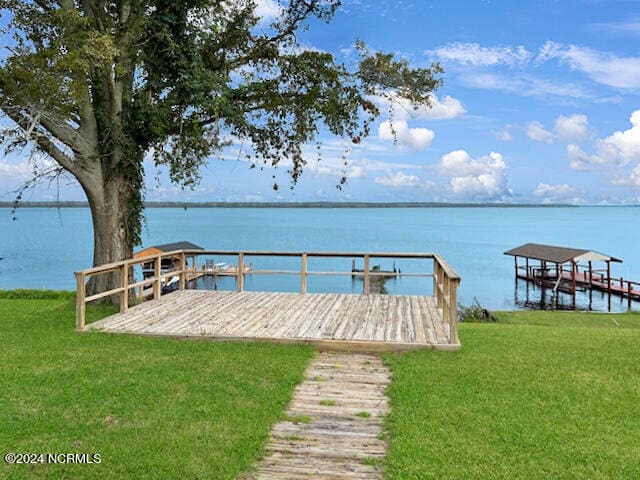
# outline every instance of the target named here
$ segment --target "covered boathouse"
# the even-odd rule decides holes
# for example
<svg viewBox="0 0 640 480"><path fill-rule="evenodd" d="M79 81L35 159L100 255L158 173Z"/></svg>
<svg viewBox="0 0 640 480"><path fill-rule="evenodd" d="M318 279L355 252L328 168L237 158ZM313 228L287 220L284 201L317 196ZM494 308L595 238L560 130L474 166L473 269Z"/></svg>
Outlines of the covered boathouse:
<svg viewBox="0 0 640 480"><path fill-rule="evenodd" d="M640 283L621 278L613 278L611 274L611 262L622 263L621 259L592 250L572 248L531 243L527 243L507 251L503 254L514 257L515 274L517 279L522 279L550 289L554 292L560 291L570 293L575 297L577 291L596 290L627 297L630 307L632 299L640 299Z"/></svg>

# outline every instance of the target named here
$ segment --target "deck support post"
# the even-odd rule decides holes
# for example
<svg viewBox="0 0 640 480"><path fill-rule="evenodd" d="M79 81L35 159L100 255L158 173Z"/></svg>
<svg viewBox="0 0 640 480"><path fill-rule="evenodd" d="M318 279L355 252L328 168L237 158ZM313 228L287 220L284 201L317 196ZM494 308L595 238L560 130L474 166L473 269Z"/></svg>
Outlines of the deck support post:
<svg viewBox="0 0 640 480"><path fill-rule="evenodd" d="M154 272L155 280L153 284L153 299L159 299L161 295L161 255L158 255L154 261Z"/></svg>
<svg viewBox="0 0 640 480"><path fill-rule="evenodd" d="M76 295L76 330L83 330L85 326L85 315L86 305L85 301L86 295L86 287L85 276L83 272L75 272L77 286Z"/></svg>
<svg viewBox="0 0 640 480"><path fill-rule="evenodd" d="M592 286L592 261L590 261L588 262L589 276L589 285Z"/></svg>
<svg viewBox="0 0 640 480"><path fill-rule="evenodd" d="M181 291L185 290L186 268L186 256L184 252L183 251L180 255L180 264L179 285L179 290Z"/></svg>
<svg viewBox="0 0 640 480"><path fill-rule="evenodd" d="M244 257L244 253L240 252L238 255L237 279L237 291L241 293L244 289L244 276L245 270Z"/></svg>
<svg viewBox="0 0 640 480"><path fill-rule="evenodd" d="M300 291L303 295L307 293L307 262L308 258L306 253L302 253L301 258L301 284Z"/></svg>
<svg viewBox="0 0 640 480"><path fill-rule="evenodd" d="M609 261L607 261L607 289L609 296L611 293L611 262Z"/></svg>
<svg viewBox="0 0 640 480"><path fill-rule="evenodd" d="M528 279L530 278L529 259L528 257L527 257L525 257L525 265L526 271L525 278Z"/></svg>
<svg viewBox="0 0 640 480"><path fill-rule="evenodd" d="M577 262L574 260L572 260L572 291L574 299L575 299L576 293L576 286L577 266Z"/></svg>
<svg viewBox="0 0 640 480"><path fill-rule="evenodd" d="M518 276L518 256L514 256L514 265L516 279Z"/></svg>
<svg viewBox="0 0 640 480"><path fill-rule="evenodd" d="M120 268L120 273L121 287L123 290L120 296L120 313L124 313L128 311L129 303L129 290L128 286L129 284L128 280L129 272L129 264L125 262Z"/></svg>
<svg viewBox="0 0 640 480"><path fill-rule="evenodd" d="M364 255L364 288L363 293L365 294L369 294L370 290L370 277L369 273L370 263L370 256L368 255Z"/></svg>

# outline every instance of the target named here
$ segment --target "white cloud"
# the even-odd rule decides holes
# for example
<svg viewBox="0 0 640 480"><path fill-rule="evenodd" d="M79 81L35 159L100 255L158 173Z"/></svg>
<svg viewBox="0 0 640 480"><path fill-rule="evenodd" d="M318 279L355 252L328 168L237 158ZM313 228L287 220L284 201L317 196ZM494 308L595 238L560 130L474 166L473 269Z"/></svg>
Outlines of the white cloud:
<svg viewBox="0 0 640 480"><path fill-rule="evenodd" d="M500 131L496 132L494 132L497 138L504 142L509 142L513 141L513 136L511 133L512 125L506 125L504 129Z"/></svg>
<svg viewBox="0 0 640 480"><path fill-rule="evenodd" d="M3 159L0 159L0 176L3 180L24 181L30 177L32 173L32 169L30 166L28 161L23 161L19 163L10 163Z"/></svg>
<svg viewBox="0 0 640 480"><path fill-rule="evenodd" d="M415 105L407 99L395 96L391 98L377 97L373 99L384 112L392 107L396 119L401 120L415 119L420 120L436 120L451 119L459 117L465 114L466 110L463 104L457 99L450 96L446 96L440 99L433 94L429 96L431 107Z"/></svg>
<svg viewBox="0 0 640 480"><path fill-rule="evenodd" d="M416 150L421 150L429 146L432 142L435 136L434 132L425 128L409 128L407 122L403 120L394 120L393 122L387 121L382 122L379 127L378 133L380 140L388 140L397 141L397 145L401 147L407 147Z"/></svg>
<svg viewBox="0 0 640 480"><path fill-rule="evenodd" d="M591 157L579 147L576 145L570 144L566 146L567 155L570 161L569 165L571 169L580 171L584 171L589 170L589 164L595 163Z"/></svg>
<svg viewBox="0 0 640 480"><path fill-rule="evenodd" d="M364 167L360 165L355 165L349 169L346 176L351 179L362 178L366 176Z"/></svg>
<svg viewBox="0 0 640 480"><path fill-rule="evenodd" d="M537 187L533 192L533 195L542 198L544 203L548 203L566 201L573 203L581 203L581 199L577 195L576 189L572 186L568 184L561 184L551 185L546 183L540 182Z"/></svg>
<svg viewBox="0 0 640 480"><path fill-rule="evenodd" d="M488 90L496 90L515 94L527 97L531 96L542 97L552 96L573 99L596 99L600 102L608 102L612 100L607 97L598 97L591 91L576 83L566 82L561 83L537 77L529 74L517 73L506 75L484 72L471 71L466 73L462 76L462 82L467 86L474 88Z"/></svg>
<svg viewBox="0 0 640 480"><path fill-rule="evenodd" d="M454 62L467 65L478 66L492 66L501 64L510 65L522 64L530 60L532 54L522 46L506 46L484 47L476 43L467 43L453 42L425 52L426 54L435 56L440 60L446 62Z"/></svg>
<svg viewBox="0 0 640 480"><path fill-rule="evenodd" d="M640 164L639 164L632 170L630 176L629 180L629 184L634 185L632 186L640 187Z"/></svg>
<svg viewBox="0 0 640 480"><path fill-rule="evenodd" d="M420 185L420 180L418 176L404 174L401 170L394 173L388 170L384 177L376 177L374 180L376 184L386 186L397 188L410 187L416 187Z"/></svg>
<svg viewBox="0 0 640 480"><path fill-rule="evenodd" d="M544 143L552 143L554 137L553 133L545 129L541 123L537 121L528 123L526 133L528 137L537 142Z"/></svg>
<svg viewBox="0 0 640 480"><path fill-rule="evenodd" d="M427 120L451 119L459 117L466 113L466 109L460 101L450 96L446 96L439 100L436 95L431 95L431 108L422 107L418 109L417 118Z"/></svg>
<svg viewBox="0 0 640 480"><path fill-rule="evenodd" d="M588 138L589 134L589 130L588 119L586 115L573 114L569 116L560 116L555 119L555 132L558 138L569 141L578 142L582 141Z"/></svg>
<svg viewBox="0 0 640 480"><path fill-rule="evenodd" d="M615 156L624 163L631 162L640 162L640 110L635 110L630 117L631 128L623 131L616 131L611 135L602 140L598 140L597 147L601 155L610 156Z"/></svg>
<svg viewBox="0 0 640 480"><path fill-rule="evenodd" d="M640 35L640 17L635 17L624 21L610 22L594 23L589 26L593 29L616 35Z"/></svg>
<svg viewBox="0 0 640 480"><path fill-rule="evenodd" d="M18 163L10 162L5 159L0 158L0 179L5 183L14 185L22 183L34 177L35 173L44 173L54 168L57 164L50 158L41 154L35 154L30 157L19 161Z"/></svg>
<svg viewBox="0 0 640 480"><path fill-rule="evenodd" d="M625 89L634 89L640 87L640 57L620 57L608 52L604 52L585 47L573 45L566 45L554 42L546 42L540 49L537 59L541 62L555 58L569 65L572 69L580 71L586 74L595 82L614 87Z"/></svg>
<svg viewBox="0 0 640 480"><path fill-rule="evenodd" d="M264 22L270 21L275 19L282 14L282 8L277 1L273 0L255 0L256 7L254 12L256 16L260 18Z"/></svg>
<svg viewBox="0 0 640 480"><path fill-rule="evenodd" d="M570 162L570 167L575 170L588 170L595 166L615 166L620 167L630 163L635 164L640 164L640 110L635 110L630 117L631 128L621 131L616 131L612 134L604 138L599 138L594 141L595 154L590 155L575 145L568 145L567 152Z"/></svg>
<svg viewBox="0 0 640 480"><path fill-rule="evenodd" d="M450 176L450 185L452 193L457 197L477 199L498 199L510 196L510 192L507 186L507 180L506 173L507 165L502 155L493 151L489 155L473 159L465 150L456 150L442 156L436 169L439 174Z"/></svg>

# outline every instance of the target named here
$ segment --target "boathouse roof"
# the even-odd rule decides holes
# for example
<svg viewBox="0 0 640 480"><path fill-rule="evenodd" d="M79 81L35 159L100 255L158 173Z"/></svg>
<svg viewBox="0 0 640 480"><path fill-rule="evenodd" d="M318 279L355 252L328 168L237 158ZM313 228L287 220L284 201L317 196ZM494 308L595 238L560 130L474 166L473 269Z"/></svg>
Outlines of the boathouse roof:
<svg viewBox="0 0 640 480"><path fill-rule="evenodd" d="M179 250L204 250L204 248L187 241L176 242L148 247L138 252L133 257L138 258L151 255Z"/></svg>
<svg viewBox="0 0 640 480"><path fill-rule="evenodd" d="M566 247L538 244L532 243L528 243L504 252L505 255L524 257L561 264L573 261L588 261L623 262L620 259L591 250L570 248Z"/></svg>

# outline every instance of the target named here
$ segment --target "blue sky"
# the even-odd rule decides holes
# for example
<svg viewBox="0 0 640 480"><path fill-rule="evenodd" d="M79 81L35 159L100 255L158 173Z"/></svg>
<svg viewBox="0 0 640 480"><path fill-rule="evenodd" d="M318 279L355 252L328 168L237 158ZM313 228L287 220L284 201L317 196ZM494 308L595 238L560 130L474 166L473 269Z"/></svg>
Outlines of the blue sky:
<svg viewBox="0 0 640 480"><path fill-rule="evenodd" d="M540 203L558 202L584 204L640 204L640 54L636 47L640 38L640 2L634 1L579 0L569 1L450 1L444 2L346 0L331 24L314 23L299 39L305 47L329 51L347 63L353 60L353 42L358 37L372 48L394 52L421 67L437 60L444 68L444 86L437 91L432 110L396 108L394 123L398 142L394 144L385 113L378 119L369 138L349 152L348 183L341 191L334 188L340 177L342 151L352 146L335 137L323 136L322 162L311 161L296 189L289 190L283 167L277 175L281 189L273 192L271 172L252 170L237 158L237 145L224 153L225 160L212 160L204 170L202 183L193 191L184 191L171 185L164 174L148 166L147 198L151 200L233 201L484 201ZM31 171L26 154L0 160L0 198L17 186ZM62 183L61 199L84 199L81 190L71 182ZM266 21L277 14L277 1L261 0L258 5ZM56 190L40 188L33 193L31 199L55 198ZM309 147L310 159L315 159L314 148Z"/></svg>

